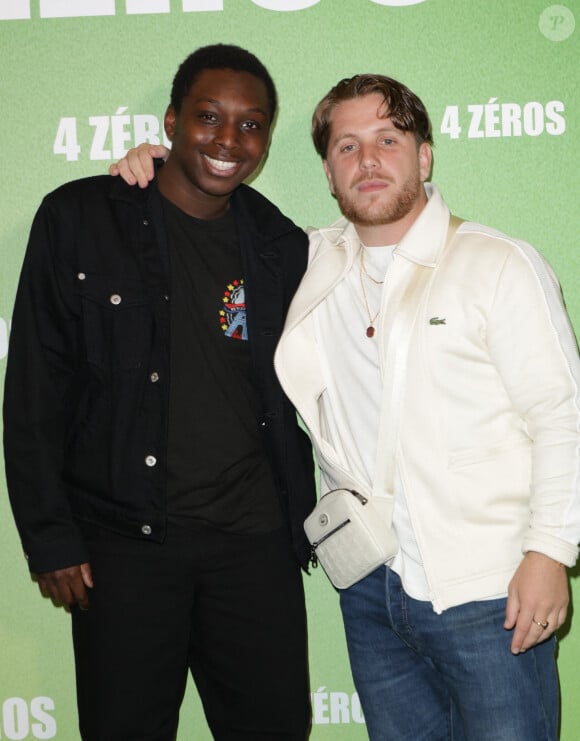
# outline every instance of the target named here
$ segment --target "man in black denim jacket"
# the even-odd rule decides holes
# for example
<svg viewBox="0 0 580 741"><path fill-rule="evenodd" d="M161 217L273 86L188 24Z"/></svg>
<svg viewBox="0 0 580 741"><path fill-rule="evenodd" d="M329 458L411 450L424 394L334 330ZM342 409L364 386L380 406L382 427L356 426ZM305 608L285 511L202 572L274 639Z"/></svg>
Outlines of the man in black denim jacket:
<svg viewBox="0 0 580 741"><path fill-rule="evenodd" d="M237 47L218 45L197 50L178 69L164 123L173 147L168 160L145 191L104 175L66 184L45 198L34 220L14 310L4 404L6 470L11 504L29 565L44 595L72 610L80 726L83 739L174 739L188 666L195 680L215 739L305 739L309 723L304 600L300 570L306 563L309 549L301 524L315 502L311 447L273 373L273 355L289 303L307 264L307 237L270 202L242 182L258 167L267 149L277 98L271 78L258 59Z"/></svg>

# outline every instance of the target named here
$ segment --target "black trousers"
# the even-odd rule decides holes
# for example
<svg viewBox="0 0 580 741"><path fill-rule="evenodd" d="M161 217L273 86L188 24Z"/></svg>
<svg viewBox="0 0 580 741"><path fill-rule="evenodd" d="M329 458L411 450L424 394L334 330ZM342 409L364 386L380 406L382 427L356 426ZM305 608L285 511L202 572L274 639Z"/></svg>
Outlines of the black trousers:
<svg viewBox="0 0 580 741"><path fill-rule="evenodd" d="M188 671L192 672L213 737L218 741L303 741L307 738L310 718L307 670L306 623L302 577L285 530L260 535L233 535L202 527L171 527L164 545L131 539L83 525L91 560L94 583L88 611L72 610L72 619L80 729L83 741L172 741L175 737Z"/></svg>

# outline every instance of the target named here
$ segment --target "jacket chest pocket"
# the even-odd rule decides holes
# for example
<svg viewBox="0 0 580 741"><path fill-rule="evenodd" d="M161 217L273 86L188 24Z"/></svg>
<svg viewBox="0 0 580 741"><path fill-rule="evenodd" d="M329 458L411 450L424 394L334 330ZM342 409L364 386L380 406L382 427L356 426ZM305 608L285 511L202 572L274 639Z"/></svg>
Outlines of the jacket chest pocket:
<svg viewBox="0 0 580 741"><path fill-rule="evenodd" d="M104 289L81 293L84 339L87 361L105 371L112 371L137 369L147 365L153 337L153 317L151 301L141 289L112 291Z"/></svg>

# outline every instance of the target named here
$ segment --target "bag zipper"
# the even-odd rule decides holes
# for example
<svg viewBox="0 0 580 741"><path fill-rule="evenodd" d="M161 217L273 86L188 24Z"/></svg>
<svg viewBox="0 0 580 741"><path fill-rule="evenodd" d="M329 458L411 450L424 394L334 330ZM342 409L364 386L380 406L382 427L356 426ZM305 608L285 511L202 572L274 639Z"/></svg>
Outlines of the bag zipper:
<svg viewBox="0 0 580 741"><path fill-rule="evenodd" d="M311 552L310 561L313 569L318 567L318 559L316 553L316 548L323 543L330 537L342 529L351 522L350 518L342 523L326 534L320 540L315 542L311 544Z"/></svg>
<svg viewBox="0 0 580 741"><path fill-rule="evenodd" d="M327 539L351 522L352 520L348 519L328 533L320 540L311 544L311 551L309 560L313 569L318 568L318 559L316 553L316 548L323 543ZM347 490L359 500L363 506L368 503L368 499L355 490ZM337 490L332 490L323 495L322 499L329 494Z"/></svg>

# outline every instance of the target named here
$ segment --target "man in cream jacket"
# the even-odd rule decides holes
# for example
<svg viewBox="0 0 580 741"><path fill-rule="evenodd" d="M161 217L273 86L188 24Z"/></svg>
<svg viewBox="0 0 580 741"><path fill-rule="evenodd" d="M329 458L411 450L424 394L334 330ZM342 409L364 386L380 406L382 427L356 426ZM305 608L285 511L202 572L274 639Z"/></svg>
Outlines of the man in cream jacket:
<svg viewBox="0 0 580 741"><path fill-rule="evenodd" d="M400 543L394 559L340 594L351 664L372 741L467 740L472 741L545 741L557 738L558 698L554 633L565 619L569 597L565 567L575 564L580 536L580 364L575 340L555 277L543 258L529 245L478 224L453 219L436 186L425 183L431 170L431 123L422 102L405 86L384 76L360 75L337 84L318 105L313 118L313 137L334 196L345 216L329 227L311 232L310 265L291 306L275 360L280 381L310 431L320 465L323 493L337 487L353 488L373 497L379 513Z"/></svg>

